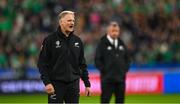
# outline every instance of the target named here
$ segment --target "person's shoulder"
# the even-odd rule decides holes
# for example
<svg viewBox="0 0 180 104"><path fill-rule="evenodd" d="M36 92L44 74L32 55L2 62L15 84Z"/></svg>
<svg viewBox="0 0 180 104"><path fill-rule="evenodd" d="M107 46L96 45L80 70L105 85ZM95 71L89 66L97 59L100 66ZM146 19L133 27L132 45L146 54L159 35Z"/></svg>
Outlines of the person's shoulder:
<svg viewBox="0 0 180 104"><path fill-rule="evenodd" d="M53 38L57 38L57 31L52 31L54 32L50 32L47 37L47 38L51 38L49 39Z"/></svg>
<svg viewBox="0 0 180 104"><path fill-rule="evenodd" d="M104 35L100 38L99 43L103 43L107 42L107 35Z"/></svg>
<svg viewBox="0 0 180 104"><path fill-rule="evenodd" d="M50 42L52 39L56 38L56 33L54 32L52 32L48 34L44 39L44 41Z"/></svg>
<svg viewBox="0 0 180 104"><path fill-rule="evenodd" d="M78 35L74 34L72 36L75 40L82 41L80 37Z"/></svg>
<svg viewBox="0 0 180 104"><path fill-rule="evenodd" d="M126 45L122 39L120 38L118 38L118 40L119 44L124 46L125 48L126 46Z"/></svg>
<svg viewBox="0 0 180 104"><path fill-rule="evenodd" d="M107 39L107 35L103 35L100 39L101 41L105 41Z"/></svg>
<svg viewBox="0 0 180 104"><path fill-rule="evenodd" d="M99 41L97 43L99 46L103 45L107 43L107 39L106 35L102 35L104 36L100 37Z"/></svg>

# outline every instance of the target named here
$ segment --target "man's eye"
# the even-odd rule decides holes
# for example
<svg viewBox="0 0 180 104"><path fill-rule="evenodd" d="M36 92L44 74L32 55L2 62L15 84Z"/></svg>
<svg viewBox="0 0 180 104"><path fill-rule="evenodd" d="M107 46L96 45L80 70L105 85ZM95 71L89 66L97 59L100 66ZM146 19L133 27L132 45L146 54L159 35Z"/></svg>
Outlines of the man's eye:
<svg viewBox="0 0 180 104"><path fill-rule="evenodd" d="M76 22L73 20L68 20L68 22Z"/></svg>

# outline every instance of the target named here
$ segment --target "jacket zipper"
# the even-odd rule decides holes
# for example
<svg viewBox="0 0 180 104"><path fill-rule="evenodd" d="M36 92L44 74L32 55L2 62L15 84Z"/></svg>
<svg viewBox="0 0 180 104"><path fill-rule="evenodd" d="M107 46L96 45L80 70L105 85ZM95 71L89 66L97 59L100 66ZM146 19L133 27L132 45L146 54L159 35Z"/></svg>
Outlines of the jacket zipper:
<svg viewBox="0 0 180 104"><path fill-rule="evenodd" d="M68 79L67 77L68 81L68 83L71 79L71 72L70 74L71 71L69 67L68 61L69 63L68 59L70 54L70 48L69 43L70 45L69 41L70 43L70 37L67 37L66 39L67 51L67 55L66 59L67 61L66 65L67 73L66 72Z"/></svg>

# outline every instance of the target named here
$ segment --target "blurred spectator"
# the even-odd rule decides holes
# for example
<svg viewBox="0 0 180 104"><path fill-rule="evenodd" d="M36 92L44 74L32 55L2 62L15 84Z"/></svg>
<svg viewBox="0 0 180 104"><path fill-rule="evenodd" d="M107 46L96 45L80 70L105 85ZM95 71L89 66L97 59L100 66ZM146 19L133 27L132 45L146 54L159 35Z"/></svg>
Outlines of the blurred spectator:
<svg viewBox="0 0 180 104"><path fill-rule="evenodd" d="M39 52L41 43L44 37L49 33L56 29L56 15L63 10L67 9L74 10L78 17L77 21L76 33L81 37L84 42L85 46L85 56L88 64L93 64L94 54L94 50L96 45L100 38L105 33L104 28L109 20L114 19L118 21L122 26L122 38L127 45L133 58L135 64L145 64L168 63L180 63L180 0L0 0L0 63L0 67L11 67L14 69L21 69L25 67L36 67L37 56Z"/></svg>

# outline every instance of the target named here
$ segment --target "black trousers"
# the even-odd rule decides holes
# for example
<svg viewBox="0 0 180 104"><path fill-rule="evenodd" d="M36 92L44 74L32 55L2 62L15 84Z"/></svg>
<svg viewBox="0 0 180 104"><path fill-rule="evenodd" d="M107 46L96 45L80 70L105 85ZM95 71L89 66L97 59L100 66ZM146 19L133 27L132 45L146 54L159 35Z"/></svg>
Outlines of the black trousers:
<svg viewBox="0 0 180 104"><path fill-rule="evenodd" d="M50 104L54 103L52 104L56 103L54 104L69 103L79 103L79 94L80 96L79 91L80 93L79 86L79 79L72 82L68 83L67 83L59 81L52 81L53 87L54 85L55 93L51 95L48 95L48 103Z"/></svg>
<svg viewBox="0 0 180 104"><path fill-rule="evenodd" d="M110 82L102 81L101 84L101 93L102 91L101 96L101 103L109 103L112 96L113 93L115 96L115 103L120 103L120 104L124 103L125 93L125 81L121 82Z"/></svg>

